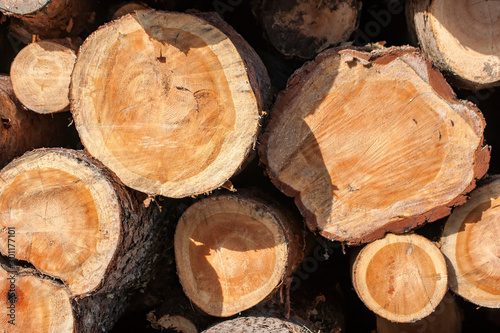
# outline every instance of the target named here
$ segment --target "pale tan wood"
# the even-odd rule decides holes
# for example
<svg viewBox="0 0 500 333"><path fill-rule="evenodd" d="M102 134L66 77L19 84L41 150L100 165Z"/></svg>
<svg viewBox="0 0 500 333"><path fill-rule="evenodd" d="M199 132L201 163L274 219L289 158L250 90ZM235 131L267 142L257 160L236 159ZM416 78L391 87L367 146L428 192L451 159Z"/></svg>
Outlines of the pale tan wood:
<svg viewBox="0 0 500 333"><path fill-rule="evenodd" d="M177 271L185 293L201 310L213 316L225 317L233 315L249 308L259 303L275 290L280 283L285 281L303 258L304 235L297 228L296 222L271 204L262 201L235 195L226 195L206 198L190 206L182 216L176 228L174 243Z"/></svg>
<svg viewBox="0 0 500 333"><path fill-rule="evenodd" d="M204 14L202 19L192 15L148 10L141 10L123 17L102 27L91 35L82 46L73 72L70 96L75 123L84 145L90 153L114 172L128 186L149 194L158 194L171 197L182 197L203 193L219 187L236 172L253 149L259 129L260 113L267 103L269 80L261 61L247 43L216 15Z"/></svg>
<svg viewBox="0 0 500 333"><path fill-rule="evenodd" d="M0 306L2 310L2 314L0 317L0 327L2 331L12 333L38 332L39 333L69 333L74 332L74 319L68 291L64 287L50 280L44 279L40 279L34 276L12 273L10 267L0 267ZM13 312L7 307L12 306L11 297L18 297L14 304ZM15 290L15 296L8 294ZM14 285L11 289L11 281ZM13 319L13 323L8 322Z"/></svg>
<svg viewBox="0 0 500 333"><path fill-rule="evenodd" d="M19 101L29 109L38 113L51 113L65 111L69 110L69 89L72 72L76 58L76 44L73 48L57 40L46 40L29 44L20 51L12 63L10 74L14 91Z"/></svg>
<svg viewBox="0 0 500 333"><path fill-rule="evenodd" d="M442 300L447 290L447 273L445 259L437 247L429 240L416 234L402 235L387 234L384 238L370 243L360 251L352 268L352 278L354 287L358 295L367 307L378 315L391 321L405 323L414 322L431 314Z"/></svg>
<svg viewBox="0 0 500 333"><path fill-rule="evenodd" d="M261 23L266 36L274 47L281 53L288 56L295 56L306 59L311 58L328 47L346 41L358 26L362 3L356 0L257 0L252 3L254 15Z"/></svg>
<svg viewBox="0 0 500 333"><path fill-rule="evenodd" d="M430 221L449 215L452 207L466 201L465 194L475 186L476 179L484 175L488 167L489 149L483 146L484 119L478 108L469 102L458 100L440 73L412 47L395 47L368 52L353 48L336 48L327 50L295 72L289 80L287 89L278 96L263 138L259 153L274 184L287 195L293 196L310 229L330 239L356 244L368 242L382 237L387 232L404 232Z"/></svg>
<svg viewBox="0 0 500 333"><path fill-rule="evenodd" d="M477 1L431 0L411 0L407 8L408 20L416 39L422 48L423 52L442 70L447 72L457 86L475 90L500 85L500 3L496 1L481 0Z"/></svg>
<svg viewBox="0 0 500 333"><path fill-rule="evenodd" d="M486 184L476 189L471 193L469 201L464 205L454 210L446 223L441 241L442 243L441 249L446 258L448 266L449 282L450 289L471 302L481 306L493 308L500 308L500 226L499 222L500 206L500 180L497 175Z"/></svg>
<svg viewBox="0 0 500 333"><path fill-rule="evenodd" d="M434 312L428 316L420 320L413 323L400 323L392 322L377 315L377 333L419 333L423 332L430 333L458 333L462 332L462 324L463 316L460 309L457 304L454 297L450 293L446 293L443 299Z"/></svg>

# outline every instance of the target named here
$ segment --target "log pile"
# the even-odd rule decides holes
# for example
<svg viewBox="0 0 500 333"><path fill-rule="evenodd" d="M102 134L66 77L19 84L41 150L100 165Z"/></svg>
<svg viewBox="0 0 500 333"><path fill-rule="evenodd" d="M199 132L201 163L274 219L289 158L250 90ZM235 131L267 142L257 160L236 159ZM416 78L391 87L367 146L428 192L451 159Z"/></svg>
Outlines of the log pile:
<svg viewBox="0 0 500 333"><path fill-rule="evenodd" d="M1 332L120 332L127 331L228 332L438 332L497 331L500 302L500 203L500 155L495 155L497 143L495 102L500 102L498 38L499 2L455 3L443 0L410 0L404 12L401 1L319 0L186 1L148 0L141 2L63 0L41 1L0 0L0 47L1 67L0 83L0 310ZM358 43L363 34L373 43ZM488 88L488 94L475 91Z"/></svg>

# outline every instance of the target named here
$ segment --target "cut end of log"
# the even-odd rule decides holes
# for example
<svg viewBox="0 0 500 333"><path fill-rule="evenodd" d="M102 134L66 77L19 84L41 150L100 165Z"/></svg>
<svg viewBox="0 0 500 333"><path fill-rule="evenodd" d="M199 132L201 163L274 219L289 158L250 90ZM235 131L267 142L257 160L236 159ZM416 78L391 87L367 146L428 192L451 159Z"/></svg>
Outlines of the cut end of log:
<svg viewBox="0 0 500 333"><path fill-rule="evenodd" d="M288 267L292 266L291 247L301 246L297 240L292 240L285 228L287 222L278 214L263 204L249 199L230 195L204 199L188 208L180 220L175 233L175 251L177 268L180 281L186 294L197 306L210 315L223 317L230 316L254 306L270 294L286 276Z"/></svg>
<svg viewBox="0 0 500 333"><path fill-rule="evenodd" d="M25 15L33 13L48 5L52 0L25 0L21 1L17 0L0 0L0 10L5 13L8 14Z"/></svg>
<svg viewBox="0 0 500 333"><path fill-rule="evenodd" d="M358 20L361 10L361 1L355 0L316 0L312 1L306 0L283 0L279 1L273 0L263 0L256 16L262 18L263 27L270 41L279 52L288 56L295 56L306 59L311 58L328 47L346 41L358 26Z"/></svg>
<svg viewBox="0 0 500 333"><path fill-rule="evenodd" d="M218 29L194 15L146 10L139 10L102 27L91 35L82 46L72 75L71 98L75 123L84 145L91 154L116 173L126 185L143 192L173 197L183 197L207 192L220 186L235 173L248 155L256 140L259 121L259 107L242 58L230 39Z"/></svg>
<svg viewBox="0 0 500 333"><path fill-rule="evenodd" d="M74 318L68 292L64 287L55 284L48 280L43 280L34 276L26 275L18 275L14 272L0 268L0 306L3 312L0 318L0 327L7 332L12 332L69 333L74 332Z"/></svg>
<svg viewBox="0 0 500 333"><path fill-rule="evenodd" d="M74 50L55 41L42 41L30 44L21 50L13 61L10 74L14 91L19 101L29 109L38 113L51 113L65 111L69 110L69 90L71 75L74 66L76 55Z"/></svg>
<svg viewBox="0 0 500 333"><path fill-rule="evenodd" d="M278 97L263 139L260 154L275 185L286 194L294 197L310 228L330 239L345 241L352 244L368 242L381 237L387 232L403 232L429 221L433 221L449 214L452 206L465 202L464 194L474 187L476 179L483 176L485 168L477 166L489 163L489 151L483 147L484 119L475 106L469 103L457 100L441 75L411 47L379 49L370 53L351 48L340 48L327 50L295 72L289 81L287 89Z"/></svg>
<svg viewBox="0 0 500 333"><path fill-rule="evenodd" d="M309 333L313 331L304 326L282 319L271 317L256 317L242 317L231 320L225 321L207 329L202 333L223 333L227 332L250 333L258 333L263 331L277 333Z"/></svg>
<svg viewBox="0 0 500 333"><path fill-rule="evenodd" d="M500 179L497 175L488 183L478 188L471 193L470 200L462 206L454 210L447 222L443 233L441 250L447 259L450 289L466 299L478 305L493 308L500 308L500 227L499 223L500 205Z"/></svg>
<svg viewBox="0 0 500 333"><path fill-rule="evenodd" d="M398 236L389 233L385 238L368 244L358 255L352 269L352 279L357 294L367 307L378 315L391 321L405 323L414 322L431 314L444 297L447 289L447 277L446 264L443 256L437 247L432 242L421 236L415 234Z"/></svg>
<svg viewBox="0 0 500 333"><path fill-rule="evenodd" d="M30 152L8 164L0 173L0 217L1 237L0 252L5 255L8 253L8 228L16 228L16 259L28 261L45 274L61 279L66 284L73 295L91 292L99 286L114 253L120 236L120 203L113 187L97 166L93 165L83 153L61 149L45 149Z"/></svg>
<svg viewBox="0 0 500 333"><path fill-rule="evenodd" d="M499 1L477 1L473 2L463 1L458 4L451 0L419 0L410 2L408 11L410 23L423 50L441 70L446 71L456 82L458 86L475 90L500 85L500 27L499 23L500 5Z"/></svg>

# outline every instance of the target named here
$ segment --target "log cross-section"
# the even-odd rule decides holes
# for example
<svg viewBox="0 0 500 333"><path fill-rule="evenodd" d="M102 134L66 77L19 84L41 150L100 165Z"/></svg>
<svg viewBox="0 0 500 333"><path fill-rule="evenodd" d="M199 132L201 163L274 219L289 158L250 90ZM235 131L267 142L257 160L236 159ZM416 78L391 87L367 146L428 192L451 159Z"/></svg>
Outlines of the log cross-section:
<svg viewBox="0 0 500 333"><path fill-rule="evenodd" d="M269 96L267 72L256 54L236 32L215 15L203 14L203 19L189 14L163 12L151 10L140 10L101 27L88 38L81 47L72 76L70 96L75 123L84 145L92 155L113 171L128 186L146 193L175 197L181 197L203 193L219 187L237 171L253 149L259 129L260 113Z"/></svg>
<svg viewBox="0 0 500 333"><path fill-rule="evenodd" d="M430 241L422 236L414 234L406 235L397 235L389 234L384 238L373 242L364 247L358 255L352 269L352 278L355 289L360 298L368 308L380 316L394 322L408 323L416 321L425 317L432 313L442 300L447 290L447 273L445 259L437 247Z"/></svg>
<svg viewBox="0 0 500 333"><path fill-rule="evenodd" d="M453 92L439 72L412 47L377 49L369 53L355 48L339 48L327 50L295 72L289 80L287 88L278 97L260 147L261 160L266 164L270 178L281 191L294 198L312 231L318 231L327 238L352 243L365 243L381 237L387 232L405 232L424 223L449 215L452 207L465 202L465 194L475 186L476 179L482 177L488 168L489 150L483 146L484 119L476 106L469 102L457 100Z"/></svg>
<svg viewBox="0 0 500 333"><path fill-rule="evenodd" d="M254 306L274 291L281 282L287 279L303 258L304 237L296 223L275 207L259 200L233 195L227 195L204 199L190 206L180 219L176 230L174 244L177 268L180 281L187 296L201 309L210 315L223 317L230 316Z"/></svg>
<svg viewBox="0 0 500 333"><path fill-rule="evenodd" d="M447 260L449 272L449 281L450 289L471 302L485 307L500 308L500 225L499 221L500 211L500 179L497 175L487 180L487 183L479 187L471 193L470 201L455 210L447 221L443 232L441 249Z"/></svg>

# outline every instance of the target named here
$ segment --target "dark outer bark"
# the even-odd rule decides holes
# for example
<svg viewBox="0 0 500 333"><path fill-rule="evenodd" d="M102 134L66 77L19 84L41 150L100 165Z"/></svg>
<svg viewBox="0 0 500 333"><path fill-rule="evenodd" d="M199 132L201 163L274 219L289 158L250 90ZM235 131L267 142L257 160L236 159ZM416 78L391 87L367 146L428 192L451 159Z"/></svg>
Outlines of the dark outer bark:
<svg viewBox="0 0 500 333"><path fill-rule="evenodd" d="M320 36L306 36L301 33L301 28L304 24L303 20L289 21L290 26L284 27L276 23L276 18L283 13L290 13L298 1L255 0L251 0L252 12L264 30L266 39L283 55L293 57L293 56L304 59L310 59L326 48L324 44L326 40ZM348 3L350 7L355 8L358 12L356 22L353 22L353 32L359 24L359 15L361 12L361 2L354 0L329 0L318 3L318 8L335 11L338 7L339 3L343 2ZM339 40L337 44L346 40Z"/></svg>
<svg viewBox="0 0 500 333"><path fill-rule="evenodd" d="M202 331L215 322L217 318L209 316L199 309L193 304L191 302L183 292L182 287L178 281L173 281L168 287L168 293L165 298L163 303L149 314L148 315L148 319L154 327L161 318L165 316L181 316L191 321L198 331Z"/></svg>
<svg viewBox="0 0 500 333"><path fill-rule="evenodd" d="M77 145L78 139L77 133L74 126L69 127L71 120L71 115L67 112L51 115L44 115L35 113L25 109L15 96L12 87L11 82L9 77L0 75L0 117L1 121L0 128L0 167L3 167L13 159L34 148L47 147L60 147L73 146Z"/></svg>
<svg viewBox="0 0 500 333"><path fill-rule="evenodd" d="M291 76L287 83L287 89L297 89L320 62L338 53L349 53L366 62L382 65L387 64L397 58L407 55L414 59L416 63L426 63L426 69L425 74L411 62L405 62L414 69L416 73L430 84L438 95L439 95L451 105L465 106L471 111L477 114L481 122L480 124L474 124L472 119L466 114L460 114L481 138L486 123L483 116L476 105L468 101L459 100L452 89L438 70L419 53L417 49L409 46L395 47L376 49L344 46L329 49L322 52L313 60L306 63ZM268 175L275 186L286 195L295 198L295 202L310 229L328 239L334 241L343 241L350 245L357 245L370 242L382 238L387 232L400 233L407 232L429 222L432 222L449 215L454 207L461 205L467 201L467 194L476 187L476 181L482 178L486 173L489 166L491 147L484 144L482 139L480 144L476 150L474 168L474 176L470 183L460 195L446 204L435 208L419 215L392 221L380 229L357 239L343 239L318 229L315 215L304 206L300 199L300 193L288 185L281 182L273 172L267 168ZM271 120L260 140L261 144L259 150L260 160L267 166L265 147L267 146L268 137L274 126ZM278 118L280 114L280 104L284 103L284 91L281 91L276 100L273 117Z"/></svg>
<svg viewBox="0 0 500 333"><path fill-rule="evenodd" d="M96 1L94 0L53 0L47 2L44 6L31 13L21 14L14 13L4 10L5 13L13 16L12 21L14 33L19 36L24 36L21 40L26 43L30 41L25 38L31 34L46 38L57 38L69 36L75 36L82 32L87 24L92 22L93 18L93 7Z"/></svg>
<svg viewBox="0 0 500 333"><path fill-rule="evenodd" d="M147 207L139 199L141 194L125 187L114 174L85 152L63 149L50 149L64 155L69 155L78 160L85 167L98 168L101 175L107 179L115 190L121 205L121 234L116 251L98 287L92 292L86 295L79 295L72 297L72 301L76 319L77 332L89 332L108 331L119 318L129 309L137 295L151 280L159 271L166 275L174 275L173 252L167 249L172 246L173 239L167 237L169 232L173 227L173 221L166 216L166 211L161 212L156 204L152 204Z"/></svg>

